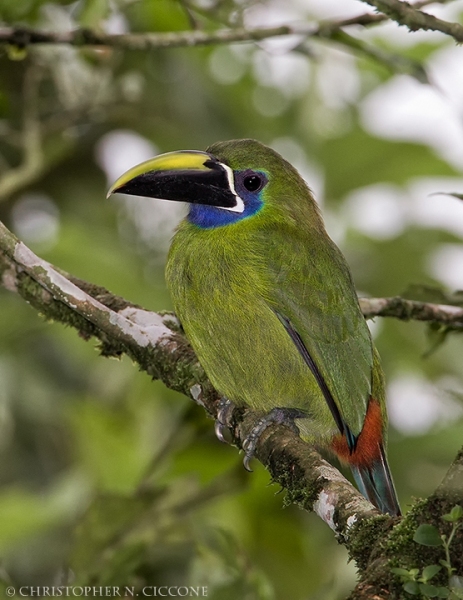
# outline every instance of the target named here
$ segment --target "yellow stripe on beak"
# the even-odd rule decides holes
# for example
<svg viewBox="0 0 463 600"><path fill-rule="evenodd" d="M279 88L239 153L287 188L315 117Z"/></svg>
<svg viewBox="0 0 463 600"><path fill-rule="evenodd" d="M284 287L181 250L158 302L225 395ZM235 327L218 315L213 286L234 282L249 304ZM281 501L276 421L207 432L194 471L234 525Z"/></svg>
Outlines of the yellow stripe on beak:
<svg viewBox="0 0 463 600"><path fill-rule="evenodd" d="M204 163L212 158L206 152L194 151L177 151L162 154L139 164L130 169L118 178L108 191L107 198L135 178L146 173L154 171L206 171L210 169Z"/></svg>

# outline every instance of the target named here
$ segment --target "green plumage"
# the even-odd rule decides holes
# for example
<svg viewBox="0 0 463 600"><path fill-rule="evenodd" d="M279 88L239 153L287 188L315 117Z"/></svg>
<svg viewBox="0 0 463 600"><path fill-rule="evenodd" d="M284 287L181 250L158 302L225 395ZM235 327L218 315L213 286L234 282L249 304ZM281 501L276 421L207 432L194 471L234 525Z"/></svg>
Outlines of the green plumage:
<svg viewBox="0 0 463 600"><path fill-rule="evenodd" d="M235 403L266 412L275 407L297 407L307 412L309 419L297 419L303 439L320 442L329 439L338 432L330 410L316 381L276 314L280 313L291 321L317 364L335 399L342 416L354 435L358 435L362 428L371 391L373 353L369 330L360 311L349 270L342 255L326 233L317 207L309 190L293 167L272 150L255 141L215 144L207 150L234 170L259 169L269 174L269 181L263 192L264 207L257 214L225 227L202 229L186 220L180 226L173 240L166 269L166 277L176 311L189 339L214 386Z"/></svg>

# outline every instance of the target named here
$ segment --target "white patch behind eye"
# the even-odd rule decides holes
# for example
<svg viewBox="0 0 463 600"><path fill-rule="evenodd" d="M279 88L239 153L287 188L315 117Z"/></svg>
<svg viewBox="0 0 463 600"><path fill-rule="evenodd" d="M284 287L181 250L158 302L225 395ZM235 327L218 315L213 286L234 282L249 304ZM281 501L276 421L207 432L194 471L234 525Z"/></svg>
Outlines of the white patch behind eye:
<svg viewBox="0 0 463 600"><path fill-rule="evenodd" d="M236 205L233 207L219 207L232 212L243 213L245 208L244 202L242 198L237 194L234 183L234 177L232 169L227 165L220 163L221 166L225 169L227 176L231 192L233 193L236 199Z"/></svg>

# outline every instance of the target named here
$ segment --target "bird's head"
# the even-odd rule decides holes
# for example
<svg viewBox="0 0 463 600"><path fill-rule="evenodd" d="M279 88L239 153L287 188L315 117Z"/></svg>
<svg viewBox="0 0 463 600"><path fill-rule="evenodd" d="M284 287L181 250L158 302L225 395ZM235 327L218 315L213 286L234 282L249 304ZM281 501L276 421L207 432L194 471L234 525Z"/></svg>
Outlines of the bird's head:
<svg viewBox="0 0 463 600"><path fill-rule="evenodd" d="M271 213L282 214L297 199L304 202L308 195L312 201L308 188L296 170L274 150L255 140L245 139L217 143L209 147L206 152L194 151L171 152L157 156L134 167L121 176L111 187L107 194L119 193L185 202L190 203L189 221L203 228L213 228L232 224L260 213Z"/></svg>

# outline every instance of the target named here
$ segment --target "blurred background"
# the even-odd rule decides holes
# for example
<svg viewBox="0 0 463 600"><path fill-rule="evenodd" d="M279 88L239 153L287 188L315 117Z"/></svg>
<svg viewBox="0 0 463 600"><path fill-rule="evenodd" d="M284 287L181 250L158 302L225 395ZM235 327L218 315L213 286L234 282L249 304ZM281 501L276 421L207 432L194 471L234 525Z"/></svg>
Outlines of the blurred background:
<svg viewBox="0 0 463 600"><path fill-rule="evenodd" d="M463 49L441 34L416 32L388 23L368 28L352 27L345 30L352 38L305 40L299 36L225 46L139 51L51 46L0 48L0 219L40 256L76 276L102 286L150 310L172 309L162 276L169 241L184 209L172 203L121 197L105 200L107 185L129 167L157 153L180 149L203 149L217 140L254 137L272 146L300 170L321 205L329 233L348 258L360 296L405 296L442 302L463 300L451 295L463 287L463 202L440 192L463 192ZM215 440L213 424L199 407L140 372L126 357L119 361L100 358L95 341L84 342L73 330L45 321L21 299L1 288L0 303L0 585L179 585L208 586L208 597L223 600L335 600L345 597L355 582L355 569L327 526L316 517L284 503L284 496L257 462L252 475L244 472L238 451ZM389 459L403 507L433 492L462 443L462 336L415 322L378 319L369 323L386 371L390 417ZM57 31L86 27L109 33L178 31L344 19L363 13L368 6L355 0L0 0L0 22ZM429 6L428 11L457 22L463 13L463 1ZM426 84L420 65L425 66L429 80Z"/></svg>

